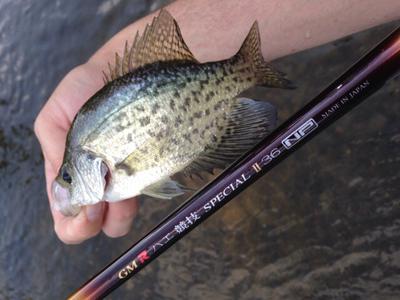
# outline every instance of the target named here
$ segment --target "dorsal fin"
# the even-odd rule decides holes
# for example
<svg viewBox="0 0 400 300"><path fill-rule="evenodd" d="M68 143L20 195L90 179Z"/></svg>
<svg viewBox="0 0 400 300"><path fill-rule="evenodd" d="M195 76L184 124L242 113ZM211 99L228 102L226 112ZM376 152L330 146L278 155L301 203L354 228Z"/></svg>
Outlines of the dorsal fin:
<svg viewBox="0 0 400 300"><path fill-rule="evenodd" d="M147 25L142 36L137 33L130 48L127 41L125 45L123 56L121 57L116 53L114 66L109 65L109 73L103 72L104 76L104 80L106 83L124 75L139 67L156 62L162 61L183 60L197 62L193 55L183 40L178 24L169 13L168 11L162 9L157 17L154 18L151 25Z"/></svg>

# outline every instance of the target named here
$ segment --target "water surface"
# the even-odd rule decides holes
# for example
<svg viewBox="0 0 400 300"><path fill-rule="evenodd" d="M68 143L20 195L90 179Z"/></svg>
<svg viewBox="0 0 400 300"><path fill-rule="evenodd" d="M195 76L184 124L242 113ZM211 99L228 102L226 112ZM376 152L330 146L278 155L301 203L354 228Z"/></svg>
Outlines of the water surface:
<svg viewBox="0 0 400 300"><path fill-rule="evenodd" d="M324 132L179 242L137 276L111 295L110 299L400 299L400 287L400 82L399 78L391 81L370 99ZM42 1L2 0L0 4L0 218L0 299L59 299L65 297L154 226L183 200L165 201L142 199L139 215L128 237L112 240L103 235L77 246L63 245L55 236L46 198L41 153L32 131L32 123L39 110L59 81L71 68L86 61L94 51L119 30L139 17L160 6L164 1L93 0L79 1ZM281 59L275 63L292 78L299 88L295 91L261 90L253 93L266 98L278 106L281 122L307 102L371 47L399 24L398 22L366 31L327 45Z"/></svg>

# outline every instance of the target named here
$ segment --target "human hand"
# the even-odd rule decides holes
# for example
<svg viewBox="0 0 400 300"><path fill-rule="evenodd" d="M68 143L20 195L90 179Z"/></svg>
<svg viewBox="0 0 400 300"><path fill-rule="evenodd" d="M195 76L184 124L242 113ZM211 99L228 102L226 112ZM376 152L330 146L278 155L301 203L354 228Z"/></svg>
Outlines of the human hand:
<svg viewBox="0 0 400 300"><path fill-rule="evenodd" d="M105 234L111 237L119 237L129 232L134 217L137 211L137 203L135 199L131 199L115 203L102 202L82 209L76 217L66 217L54 208L54 200L51 191L51 186L62 163L66 137L74 117L82 105L103 85L102 78L103 63L97 63L99 59L106 59L103 54L95 54L90 61L75 68L67 74L55 90L40 112L35 122L35 133L41 145L44 157L47 192L54 222L54 229L60 240L68 244L76 244L96 235L102 230ZM102 49L101 53L113 45L107 44Z"/></svg>
<svg viewBox="0 0 400 300"><path fill-rule="evenodd" d="M129 232L132 221L137 211L137 203L135 199L131 199L115 203L102 202L95 205L86 206L76 217L66 217L56 210L53 205L54 201L51 191L51 185L58 172L62 162L67 133L75 115L86 100L102 86L101 71L97 66L89 62L74 69L62 80L39 114L35 122L35 132L41 145L44 157L47 192L54 221L54 228L57 235L64 243L71 244L79 243L98 234L101 230L110 237L119 237Z"/></svg>
<svg viewBox="0 0 400 300"><path fill-rule="evenodd" d="M234 1L235 5L230 1L197 1L175 1L166 8L178 21L185 41L199 61L213 61L223 59L232 55L237 51L252 23L257 19L261 29L262 44L268 43L268 51L264 51L265 58L270 59L305 49L378 24L399 19L399 0L384 0L385 4L371 0L366 5L357 5L362 1L345 2L338 0L332 2L328 10L323 2L319 4L300 1L295 9L291 1L274 0L245 2L238 0ZM38 116L35 122L35 132L41 144L45 160L45 170L48 196L51 204L53 200L50 192L52 183L62 162L66 135L74 116L87 99L102 87L102 71L107 69L107 62L112 61L116 52L122 53L125 41L131 41L138 30L142 32L146 24L152 20L153 14L129 26L115 36L105 45L86 63L74 69L63 79ZM67 243L78 243L95 235L102 229L108 236L120 236L128 232L137 208L136 200L127 200L114 204L102 203L82 210L76 217L65 217L52 208L55 230L60 239ZM364 13L365 7L374 12L374 19ZM309 38L304 39L304 32L312 32ZM98 216L90 219L89 216Z"/></svg>

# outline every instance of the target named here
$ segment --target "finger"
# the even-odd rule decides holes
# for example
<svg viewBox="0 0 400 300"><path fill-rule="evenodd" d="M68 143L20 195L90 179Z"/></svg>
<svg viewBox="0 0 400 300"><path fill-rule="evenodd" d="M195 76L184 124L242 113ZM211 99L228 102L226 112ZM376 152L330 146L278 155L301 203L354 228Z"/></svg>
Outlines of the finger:
<svg viewBox="0 0 400 300"><path fill-rule="evenodd" d="M48 161L45 161L45 167L47 178L47 190L50 207L54 222L54 228L57 235L60 240L67 244L77 244L98 234L101 230L103 222L105 210L105 203L103 202L83 208L77 216L73 217L66 217L54 208L54 200L51 191L51 181L55 176L56 172L50 165Z"/></svg>
<svg viewBox="0 0 400 300"><path fill-rule="evenodd" d="M59 127L54 123L47 122L41 118L37 118L35 125L35 133L41 146L45 162L45 171L46 179L47 183L55 177L58 170L62 162L63 153L64 153L66 133L63 129Z"/></svg>
<svg viewBox="0 0 400 300"><path fill-rule="evenodd" d="M67 74L67 75L61 82L52 95L41 110L36 119L34 125L34 130L41 146L44 157L50 164L52 168L58 170L62 161L67 133L73 118L79 108L86 100L86 91L91 89L89 84L85 82L88 88L81 86L84 75L89 71L85 71L90 66L79 66ZM81 91L78 96L76 90Z"/></svg>
<svg viewBox="0 0 400 300"><path fill-rule="evenodd" d="M65 217L59 212L52 208L53 218L55 222L54 228L56 233L60 240L67 244L77 244L98 234L101 230L103 222L105 207L105 202L101 202L94 205L87 206L81 210L77 216L73 217Z"/></svg>
<svg viewBox="0 0 400 300"><path fill-rule="evenodd" d="M129 232L131 228L132 222L137 213L138 208L137 199L130 199L122 201L115 203L109 203L108 206L103 225L103 231L107 236L112 237L119 237L125 235Z"/></svg>

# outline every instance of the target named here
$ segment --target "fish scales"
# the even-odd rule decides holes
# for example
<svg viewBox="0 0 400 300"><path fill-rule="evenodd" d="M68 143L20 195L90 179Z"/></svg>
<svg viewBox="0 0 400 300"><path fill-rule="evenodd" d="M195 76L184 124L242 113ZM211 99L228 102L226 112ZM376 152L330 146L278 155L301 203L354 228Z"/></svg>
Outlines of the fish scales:
<svg viewBox="0 0 400 300"><path fill-rule="evenodd" d="M257 22L251 29L238 53L229 59L216 62L198 63L184 42L176 22L166 11L161 11L141 37L136 38L130 49L126 45L123 57L116 56L115 64L105 76L106 85L89 99L80 110L75 118L68 134L63 163L52 189L56 205L64 215L73 215L79 212L81 206L102 201L114 202L142 194L164 199L169 199L184 193L184 187L170 178L181 170L191 174L225 167L242 154L270 131L276 123L276 110L270 103L236 98L243 91L258 84L274 87L289 88L290 84L282 75L265 63L262 57Z"/></svg>
<svg viewBox="0 0 400 300"><path fill-rule="evenodd" d="M181 66L164 66L154 69L148 77L139 79L135 73L128 75L133 79L131 84L146 87L137 94L137 89L125 86L116 93L128 101L116 101L122 105L92 133L84 144L84 148L100 154L113 164L117 164L132 152L136 150L138 163L131 167L138 170L162 163L174 169L179 169L188 164L192 158L204 150L205 146L210 143L213 135L219 138L224 128L225 121L231 109L231 99L244 90L251 86L254 76L249 72L238 72L244 68L232 59L216 63L209 63L201 65L189 64ZM105 137L100 142L98 138L99 134ZM143 84L142 80L150 82ZM137 99L132 103L131 98ZM183 161L180 157L187 157Z"/></svg>

